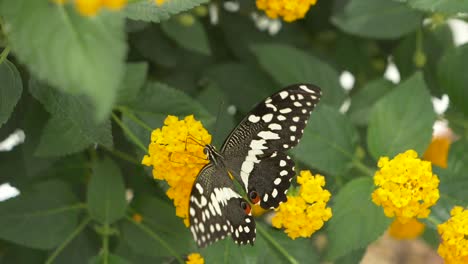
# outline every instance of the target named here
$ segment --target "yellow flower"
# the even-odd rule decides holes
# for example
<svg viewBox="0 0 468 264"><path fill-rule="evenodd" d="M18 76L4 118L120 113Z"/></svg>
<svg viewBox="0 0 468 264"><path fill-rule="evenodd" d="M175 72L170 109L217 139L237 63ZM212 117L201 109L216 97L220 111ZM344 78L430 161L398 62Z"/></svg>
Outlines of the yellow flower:
<svg viewBox="0 0 468 264"><path fill-rule="evenodd" d="M190 253L192 254L188 255L186 262L186 264L204 264L204 260L202 256L198 253Z"/></svg>
<svg viewBox="0 0 468 264"><path fill-rule="evenodd" d="M432 162L432 164L434 164L443 168L447 168L447 161L449 149L451 141L449 137L450 136L439 136L433 138L431 143L426 151L423 156L423 159Z"/></svg>
<svg viewBox="0 0 468 264"><path fill-rule="evenodd" d="M132 215L132 219L136 222L141 223L143 219L142 215L137 213L136 213Z"/></svg>
<svg viewBox="0 0 468 264"><path fill-rule="evenodd" d="M429 207L433 206L439 198L439 192L438 188L439 182L438 176L432 173L431 163L427 161L423 161L417 158L417 153L413 150L409 150L404 153L398 155L390 161L388 157L381 157L378 162L379 169L374 176L374 184L379 187L372 193L372 199L374 203L384 208L384 212L387 217L395 217L402 223L406 223L414 217L422 218L426 218L430 212Z"/></svg>
<svg viewBox="0 0 468 264"><path fill-rule="evenodd" d="M157 5L162 5L165 1L166 0L154 0Z"/></svg>
<svg viewBox="0 0 468 264"><path fill-rule="evenodd" d="M96 15L99 9L101 8L102 4L102 0L75 0L76 8L80 14L87 16L92 16Z"/></svg>
<svg viewBox="0 0 468 264"><path fill-rule="evenodd" d="M103 6L107 7L108 9L115 10L119 10L123 8L126 5L127 1L128 0L102 0L103 4Z"/></svg>
<svg viewBox="0 0 468 264"><path fill-rule="evenodd" d="M151 142L148 150L149 154L144 156L142 163L147 166L153 166L153 178L160 180L164 180L168 183L169 187L166 193L169 198L173 200L174 205L176 208L176 215L184 219L185 226L189 226L188 214L189 196L196 177L201 169L208 161L203 151L205 145L211 143L211 136L203 126L200 121L195 120L192 114L181 120L174 116L169 116L165 119L163 129L157 129L152 132L151 137Z"/></svg>
<svg viewBox="0 0 468 264"><path fill-rule="evenodd" d="M451 211L451 218L447 221L439 225L438 226L438 231L441 237L441 242L438 249L438 254L444 259L444 263L449 264L468 263L468 210L466 210L462 207L456 205Z"/></svg>
<svg viewBox="0 0 468 264"><path fill-rule="evenodd" d="M272 225L277 228L284 227L287 235L293 239L300 237L309 237L323 226L324 222L329 220L332 215L331 208L326 207L331 195L328 191L322 188L325 184L324 177L318 174L314 177L310 171L301 171L296 181L301 185L298 196L288 196L288 200L280 205L276 210L277 211L275 215L272 219Z"/></svg>
<svg viewBox="0 0 468 264"><path fill-rule="evenodd" d="M102 7L107 7L108 9L115 10L119 10L123 8L126 4L128 0L74 0L75 6L79 13L85 16L93 16L97 14ZM62 5L68 2L71 2L71 0L51 0L57 4L61 4Z"/></svg>
<svg viewBox="0 0 468 264"><path fill-rule="evenodd" d="M257 9L264 10L267 16L271 18L275 19L281 16L285 22L291 22L298 19L303 18L309 9L311 5L315 5L317 0L256 0Z"/></svg>
<svg viewBox="0 0 468 264"><path fill-rule="evenodd" d="M413 239L421 235L425 229L425 225L414 218L410 219L407 223L401 223L399 220L395 219L391 225L389 229L389 235L397 239Z"/></svg>

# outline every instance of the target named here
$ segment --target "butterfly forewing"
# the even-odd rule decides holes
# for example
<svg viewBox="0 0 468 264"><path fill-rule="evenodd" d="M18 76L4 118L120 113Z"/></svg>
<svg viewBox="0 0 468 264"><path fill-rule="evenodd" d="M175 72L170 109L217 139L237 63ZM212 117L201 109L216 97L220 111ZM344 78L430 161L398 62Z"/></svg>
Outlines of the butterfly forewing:
<svg viewBox="0 0 468 264"><path fill-rule="evenodd" d="M289 86L272 95L256 106L240 123L231 133L221 148L221 153L225 158L226 165L237 180L241 182L248 195L255 190L260 196L260 205L264 208L276 207L286 198L285 194L290 185L289 181L294 176L294 162L290 159L283 152L297 145L301 138L311 112L319 101L321 96L321 89L311 84L299 84ZM274 185L275 180L282 183Z"/></svg>
<svg viewBox="0 0 468 264"><path fill-rule="evenodd" d="M248 203L235 191L233 182L229 177L225 169L212 163L208 163L200 172L194 184L190 198L189 205L189 209L190 229L199 247L204 247L218 240L230 235L236 243L241 244L253 243L255 239L255 223L253 218L250 213L247 213L243 206L248 206Z"/></svg>

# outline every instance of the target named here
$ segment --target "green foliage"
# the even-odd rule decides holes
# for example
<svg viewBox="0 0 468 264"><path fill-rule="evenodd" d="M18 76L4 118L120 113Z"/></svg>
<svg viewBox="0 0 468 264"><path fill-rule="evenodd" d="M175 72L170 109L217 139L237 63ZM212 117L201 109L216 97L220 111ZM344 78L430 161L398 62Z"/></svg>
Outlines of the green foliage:
<svg viewBox="0 0 468 264"><path fill-rule="evenodd" d="M303 20L291 23L282 22L278 32L267 20L253 19L252 12L263 13L257 10L254 1L240 1L239 12L227 12L221 2L201 0L166 0L161 6L147 0L131 1L120 11L103 8L94 16L81 16L72 2L60 5L48 0L0 1L0 143L19 128L26 134L25 141L8 151L0 150L0 184L9 183L20 191L20 196L0 202L0 263L183 263L189 253L200 252L207 263L319 263L327 260L336 263L359 263L369 245L379 239L391 221L371 200L376 162L382 155L391 157L412 148L422 156L430 143L435 119L446 119L455 136L449 151L447 168L433 167L440 180L440 198L426 221L427 229L422 238L434 249L439 243L436 225L448 220L453 205L467 206L468 122L467 92L468 44L455 47L452 30L446 23L447 18L465 18L459 13L468 12L468 0L319 0ZM257 234L254 246L237 246L229 237L201 250L197 247L189 230L175 213L172 201L167 198L165 182L153 179L151 169L141 165L153 130L161 127L168 114L183 117L193 114L212 134L214 143L218 148L230 132L258 102L283 87L295 83L312 83L322 88L323 98L312 114L300 143L291 153L298 167L324 175L331 194L332 218L311 238L290 239L283 231L273 228L266 217L256 217ZM435 113L430 99L447 94L450 100L448 111L440 116ZM386 80L383 74L390 61L394 62L402 80L396 84ZM339 77L344 70L356 77L352 90L344 90ZM317 243L326 236L328 243Z"/></svg>
<svg viewBox="0 0 468 264"><path fill-rule="evenodd" d="M0 65L0 83L2 84L0 88L0 98L2 99L0 102L0 127L7 121L19 99L20 99L23 87L20 75L14 64L6 60Z"/></svg>
<svg viewBox="0 0 468 264"><path fill-rule="evenodd" d="M368 135L367 140L370 153L376 160L382 156L387 156L392 157L409 149L413 149L421 155L430 143L432 132L432 127L436 117L431 102L430 96L421 74L417 73L409 79L403 82L389 93L380 99L372 109L369 124Z"/></svg>
<svg viewBox="0 0 468 264"><path fill-rule="evenodd" d="M89 212L92 218L101 223L107 225L109 225L124 217L126 208L125 189L123 179L120 171L116 164L111 159L104 159L103 161L94 161L91 178L89 184L87 195L87 200Z"/></svg>
<svg viewBox="0 0 468 264"><path fill-rule="evenodd" d="M63 91L84 94L91 98L96 109L96 119L102 122L109 114L115 100L117 89L124 71L124 60L126 49L123 30L124 20L120 15L105 13L93 19L83 19L75 10L57 5L52 5L47 1L33 1L21 0L19 1L1 1L0 14L6 18L12 30L8 34L8 39L16 56L24 63L30 66L29 69L38 77L49 82L55 87Z"/></svg>
<svg viewBox="0 0 468 264"><path fill-rule="evenodd" d="M423 13L406 7L405 5L393 1L381 0L350 0L343 6L336 7L336 13L333 14L332 19L333 23L345 32L359 36L383 39L394 39L405 35L415 30L420 26L423 17Z"/></svg>
<svg viewBox="0 0 468 264"><path fill-rule="evenodd" d="M371 194L373 190L373 181L369 178L362 178L353 180L343 187L334 199L333 215L327 228L330 238L330 243L327 254L328 258L333 260L351 253L355 250L363 248L383 234L389 225L391 220L384 215L382 209L375 206L371 199Z"/></svg>

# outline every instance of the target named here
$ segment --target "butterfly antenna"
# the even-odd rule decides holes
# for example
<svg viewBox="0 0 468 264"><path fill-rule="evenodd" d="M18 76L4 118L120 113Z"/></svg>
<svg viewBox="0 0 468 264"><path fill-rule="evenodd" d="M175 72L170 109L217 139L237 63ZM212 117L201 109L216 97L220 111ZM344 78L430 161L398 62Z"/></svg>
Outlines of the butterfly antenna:
<svg viewBox="0 0 468 264"><path fill-rule="evenodd" d="M224 104L224 100L221 100L220 104L219 105L215 121L213 132L212 135L213 135L212 139L213 138L212 142L218 142L214 139L218 139L216 138L217 134L217 130L219 125L220 115L222 111Z"/></svg>

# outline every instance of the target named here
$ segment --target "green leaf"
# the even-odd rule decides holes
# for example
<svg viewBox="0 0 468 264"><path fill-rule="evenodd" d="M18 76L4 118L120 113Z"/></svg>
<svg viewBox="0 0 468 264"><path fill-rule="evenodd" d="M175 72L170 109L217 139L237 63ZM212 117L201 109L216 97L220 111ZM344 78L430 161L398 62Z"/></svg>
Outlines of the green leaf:
<svg viewBox="0 0 468 264"><path fill-rule="evenodd" d="M432 128L436 118L433 108L430 95L424 81L421 73L416 73L410 78L400 84L376 103L371 112L367 138L367 142L370 153L376 160L382 156L387 156L392 157L409 149L413 149L421 155L430 143L432 135Z"/></svg>
<svg viewBox="0 0 468 264"><path fill-rule="evenodd" d="M118 94L118 103L123 103L128 102L133 100L137 97L138 93L144 84L146 80L148 68L148 63L144 62L140 62L138 63L128 63L126 69L125 75L119 89Z"/></svg>
<svg viewBox="0 0 468 264"><path fill-rule="evenodd" d="M117 165L110 158L106 158L101 161L95 161L93 165L93 173L90 180L87 193L87 202L90 215L96 220L103 224L111 224L123 217L124 217L127 204L125 197L125 188L122 175Z"/></svg>
<svg viewBox="0 0 468 264"><path fill-rule="evenodd" d="M174 253L181 254L187 253L195 246L189 229L184 226L182 219L177 217L175 213L175 209L172 205L157 198L147 196L143 196L139 200L135 209L142 216L143 220L139 225L133 222L127 221L122 224L122 237L124 240L134 252L143 255L156 257L163 256L172 256L172 253L168 248L174 249Z"/></svg>
<svg viewBox="0 0 468 264"><path fill-rule="evenodd" d="M339 264L350 264L361 263L362 260L366 252L366 248L362 248L351 251L350 253L349 253L335 260L334 263Z"/></svg>
<svg viewBox="0 0 468 264"><path fill-rule="evenodd" d="M0 123L0 128L8 120L15 106L19 100L21 96L23 87L21 77L19 73L14 64L5 59L0 65Z"/></svg>
<svg viewBox="0 0 468 264"><path fill-rule="evenodd" d="M169 19L172 15L177 14L181 12L189 10L204 3L208 2L208 0L173 0L169 1L165 1L162 5L158 5L153 1L141 1L128 4L125 10L125 15L129 18L135 20L141 20L151 22L158 22Z"/></svg>
<svg viewBox="0 0 468 264"><path fill-rule="evenodd" d="M468 82L468 76L464 70L468 67L468 43L448 51L443 57L439 63L438 72L439 85L441 86L443 91L447 93L450 99L450 107L452 107L468 116L468 106L465 100L468 96L468 89L465 87Z"/></svg>
<svg viewBox="0 0 468 264"><path fill-rule="evenodd" d="M228 111L229 106L228 99L226 95L224 90L219 89L216 84L207 85L203 91L199 93L198 97L198 101L203 104L204 107L208 109L213 116L216 116L216 120L210 124L207 125L206 129L211 132L212 136L212 140L211 144L217 146L221 146L221 145L230 133L235 126L236 122L233 114Z"/></svg>
<svg viewBox="0 0 468 264"><path fill-rule="evenodd" d="M179 55L180 51L170 40L162 31L159 26L153 25L148 27L141 31L131 34L129 39L131 44L134 48L135 52L140 54L145 59L159 66L170 68L175 67L180 59Z"/></svg>
<svg viewBox="0 0 468 264"><path fill-rule="evenodd" d="M160 24L162 29L166 33L168 37L175 41L180 47L205 55L210 55L211 51L208 40L208 36L202 23L198 19L194 18L194 22L189 25L184 24L181 19L171 19Z"/></svg>
<svg viewBox="0 0 468 264"><path fill-rule="evenodd" d="M228 96L229 102L233 104L244 114L248 113L259 101L265 98L281 88L272 81L267 75L257 68L246 64L236 63L228 63L224 64L218 64L208 69L204 74L205 80L213 82Z"/></svg>
<svg viewBox="0 0 468 264"><path fill-rule="evenodd" d="M74 124L70 120L57 117L51 117L48 121L42 132L39 144L36 150L35 155L42 157L63 156L69 154L78 152L84 150L94 142L88 140L83 134L81 134Z"/></svg>
<svg viewBox="0 0 468 264"><path fill-rule="evenodd" d="M0 234L0 238L32 248L43 249L50 249L55 247L69 236L76 226L78 218L80 206L76 205L78 201L66 184L56 181L50 181L37 184L30 189L21 190L21 194L17 197L0 203Z"/></svg>
<svg viewBox="0 0 468 264"><path fill-rule="evenodd" d="M89 261L90 264L131 264L127 260L119 256L112 254L108 254L107 259L103 254L99 254L101 255L96 256Z"/></svg>
<svg viewBox="0 0 468 264"><path fill-rule="evenodd" d="M136 100L127 106L133 111L135 112L169 115L167 114L182 116L193 114L197 120L203 119L212 121L213 117L200 103L183 92L161 83L153 82L148 82L141 90Z"/></svg>
<svg viewBox="0 0 468 264"><path fill-rule="evenodd" d="M262 231L261 233L258 229L254 246L240 246L234 243L232 239L228 237L221 241L215 243L206 248L202 249L200 253L205 259L205 263L279 263L290 263L286 257L272 244L270 240L266 239ZM283 230L277 230L264 224L258 218L257 225L265 231L267 236L281 247L299 263L319 263L318 257L313 247L312 241L308 239L300 238L293 240L286 235Z"/></svg>
<svg viewBox="0 0 468 264"><path fill-rule="evenodd" d="M311 115L310 121L307 125L300 143L292 152L298 160L312 167L334 175L339 175L345 173L351 166L357 146L358 135L356 130L347 117L342 114L337 110L326 105L320 105Z"/></svg>
<svg viewBox="0 0 468 264"><path fill-rule="evenodd" d="M365 126L368 123L371 110L375 103L377 101L391 90L394 85L390 81L383 79L379 79L366 83L366 85L351 97L351 105L347 112L350 118L354 124Z"/></svg>
<svg viewBox="0 0 468 264"><path fill-rule="evenodd" d="M100 247L99 240L97 239L92 239L97 235L89 233L89 234L85 231L84 231L71 241L57 257L53 263L56 264L78 264L87 263L91 258L97 254Z"/></svg>
<svg viewBox="0 0 468 264"><path fill-rule="evenodd" d="M329 246L327 254L327 259L334 260L345 255L349 254L353 251L367 247L372 242L382 235L391 222L391 219L386 217L383 212L383 209L374 204L371 200L371 194L374 188L372 178L359 178L347 183L334 198L334 204L332 208L333 215L327 227L329 238Z"/></svg>
<svg viewBox="0 0 468 264"><path fill-rule="evenodd" d="M447 168L443 169L437 170L440 181L440 185L439 188L441 193L455 201L458 201L460 205L464 205L468 204L468 194L466 190L468 189L468 179L467 175L468 167L468 156L465 154L468 149L468 141L465 139L456 142L451 145L450 148L447 164Z"/></svg>
<svg viewBox="0 0 468 264"><path fill-rule="evenodd" d="M16 1L2 1L0 12L9 28L8 39L17 58L23 63L27 65L30 71L41 79L46 80L55 87L63 91L84 94L92 99L96 110L95 117L101 121L108 116L113 106L119 84L124 72L124 63L126 51L124 28L124 18L116 12L101 12L93 18L85 17L78 14L71 5L64 5L52 4L48 1L37 1L20 0Z"/></svg>
<svg viewBox="0 0 468 264"><path fill-rule="evenodd" d="M395 39L415 30L421 26L423 13L408 7L404 4L386 0L348 0L344 6L336 9L331 19L336 26L347 33L364 37L383 39Z"/></svg>
<svg viewBox="0 0 468 264"><path fill-rule="evenodd" d="M438 1L430 0L395 0L401 2L406 3L413 8L428 12L438 12L447 14L468 13L468 0L459 0L455 1L451 0L436 0Z"/></svg>
<svg viewBox="0 0 468 264"><path fill-rule="evenodd" d="M423 70L426 83L430 90L432 95L441 97L440 96L445 93L438 84L437 73L437 67L442 56L446 51L454 48L453 34L449 24L437 26L436 28L423 28L401 40L392 55L399 72L401 79L405 79L409 77L419 70ZM415 60L417 49L424 54L426 61L424 65L416 65Z"/></svg>
<svg viewBox="0 0 468 264"><path fill-rule="evenodd" d="M92 144L98 143L111 148L113 144L111 130L111 122L108 120L97 125L95 121L92 117L92 108L89 102L86 98L82 97L67 95L34 80L31 80L29 86L30 91L33 96L43 104L47 111L52 114L52 119L50 119L41 137L39 145L36 154L46 156L58 156L80 151ZM61 143L66 143L69 140L70 145ZM56 136L58 141L55 141Z"/></svg>
<svg viewBox="0 0 468 264"><path fill-rule="evenodd" d="M345 97L344 91L340 85L338 73L332 67L309 54L303 51L293 47L281 44L263 44L253 46L253 50L262 68L277 82L284 87L296 83L311 83L317 85L322 88L323 95L322 102L340 107Z"/></svg>

